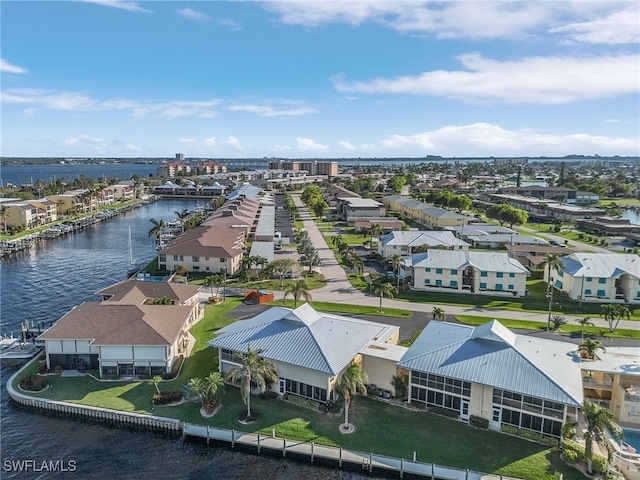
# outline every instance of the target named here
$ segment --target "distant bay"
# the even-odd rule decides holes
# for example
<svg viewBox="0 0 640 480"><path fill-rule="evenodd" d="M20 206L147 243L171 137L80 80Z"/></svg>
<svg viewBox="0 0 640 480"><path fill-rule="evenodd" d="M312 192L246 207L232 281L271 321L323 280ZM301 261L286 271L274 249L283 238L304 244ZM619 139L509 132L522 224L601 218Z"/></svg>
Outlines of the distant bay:
<svg viewBox="0 0 640 480"><path fill-rule="evenodd" d="M91 164L61 164L39 165L1 165L0 170L1 186L5 186L9 183L16 185L32 184L38 180L47 183L62 179L72 181L82 175L88 178L96 180L104 178L131 179L134 175L139 175L144 178L157 175L158 164L117 163Z"/></svg>

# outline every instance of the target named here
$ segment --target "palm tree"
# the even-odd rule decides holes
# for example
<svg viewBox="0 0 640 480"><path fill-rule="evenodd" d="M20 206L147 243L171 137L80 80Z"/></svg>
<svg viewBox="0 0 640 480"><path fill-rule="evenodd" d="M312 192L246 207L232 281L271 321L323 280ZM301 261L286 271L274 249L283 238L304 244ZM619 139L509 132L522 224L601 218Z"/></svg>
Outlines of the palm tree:
<svg viewBox="0 0 640 480"><path fill-rule="evenodd" d="M381 312L383 311L382 306L383 297L387 297L391 299L393 298L393 295L398 293L397 288L393 284L389 283L383 283L375 286L375 291L379 294L380 298L380 302L379 311Z"/></svg>
<svg viewBox="0 0 640 480"><path fill-rule="evenodd" d="M628 307L624 305L618 304L607 304L601 306L601 314L608 323L610 332L614 332L617 328L619 322L623 317L630 318L631 313Z"/></svg>
<svg viewBox="0 0 640 480"><path fill-rule="evenodd" d="M225 380L229 380L235 383L239 381L244 402L247 406L247 418L251 418L250 400L251 388L251 382L257 383L261 390L264 391L267 383L272 383L277 380L277 376L275 372L275 365L270 360L259 357L265 351L261 349L252 350L249 343L247 346L247 353L236 352L234 356L240 360L241 365L235 366L230 369L225 376Z"/></svg>
<svg viewBox="0 0 640 480"><path fill-rule="evenodd" d="M162 377L158 375L157 375L153 377L148 381L149 384L154 386L155 387L158 394L160 394L159 386L158 386L162 381Z"/></svg>
<svg viewBox="0 0 640 480"><path fill-rule="evenodd" d="M366 385L368 378L367 373L356 364L351 364L341 375L337 382L337 386L344 398L345 421L344 424L345 429L349 430L353 428L351 424L349 424L349 409L351 401L351 396L357 393L367 394Z"/></svg>
<svg viewBox="0 0 640 480"><path fill-rule="evenodd" d="M379 238L383 233L384 231L383 227L379 224L375 223L368 229L368 233L370 237L370 248L373 249L373 238L375 237Z"/></svg>
<svg viewBox="0 0 640 480"><path fill-rule="evenodd" d="M6 205L2 205L1 207L0 205L0 218L2 218L4 226L4 232L6 235L7 229L7 224L6 219L8 215L8 208Z"/></svg>
<svg viewBox="0 0 640 480"><path fill-rule="evenodd" d="M432 315L434 320L440 320L444 321L445 319L445 313L443 309L437 306L434 306L432 311Z"/></svg>
<svg viewBox="0 0 640 480"><path fill-rule="evenodd" d="M399 290L400 271L400 267L405 264L405 260L400 254L395 254L387 259L388 263L392 266L393 271L396 276L397 280L397 284L396 285Z"/></svg>
<svg viewBox="0 0 640 480"><path fill-rule="evenodd" d="M552 330L555 331L559 330L561 326L567 323L566 317L559 315L553 315L552 318L553 327Z"/></svg>
<svg viewBox="0 0 640 480"><path fill-rule="evenodd" d="M179 212L177 211L174 212L180 222L182 231L184 234L185 228L185 222L188 217L189 217L190 213L187 209L181 209L183 210Z"/></svg>
<svg viewBox="0 0 640 480"><path fill-rule="evenodd" d="M163 219L157 220L151 217L150 221L154 226L149 230L148 235L150 237L154 237L154 246L159 245L162 237L163 229L165 227L165 223Z"/></svg>
<svg viewBox="0 0 640 480"><path fill-rule="evenodd" d="M286 289L284 293L284 300L290 295L294 298L294 308L297 308L298 301L302 298L307 302L312 302L312 297L309 291L309 287L305 279L302 279L297 281Z"/></svg>
<svg viewBox="0 0 640 480"><path fill-rule="evenodd" d="M581 326L581 338L583 342L584 340L584 328L587 326L594 326L594 325L591 321L591 317L587 316L584 317L576 319L576 322L580 324Z"/></svg>
<svg viewBox="0 0 640 480"><path fill-rule="evenodd" d="M592 472L593 448L593 442L595 441L605 448L610 456L612 447L610 442L606 433L607 429L613 435L618 438L623 438L623 432L621 427L616 423L614 414L610 410L584 399L582 411L586 429L583 436L585 443L585 457L587 461L587 470L590 475Z"/></svg>
<svg viewBox="0 0 640 480"><path fill-rule="evenodd" d="M594 341L590 339L585 339L579 346L579 351L582 357L588 359L592 360L596 358L596 353L600 348L603 352L607 352L605 348L600 341Z"/></svg>
<svg viewBox="0 0 640 480"><path fill-rule="evenodd" d="M551 313L553 302L553 294L554 288L552 280L551 273L552 269L558 270L564 266L564 262L563 262L558 254L554 253L548 253L540 264L544 268L546 265L547 271L547 277L548 287L547 295L549 299L548 316L547 331L551 330L550 329L551 321Z"/></svg>
<svg viewBox="0 0 640 480"><path fill-rule="evenodd" d="M209 414L213 411L216 405L224 393L224 381L222 375L218 372L211 372L205 378L192 378L187 385L187 397L199 399L205 412Z"/></svg>
<svg viewBox="0 0 640 480"><path fill-rule="evenodd" d="M275 260L269 264L270 275L277 275L280 279L280 283L281 289L284 285L284 277L289 271L293 271L293 269L297 264L296 260L290 258L286 259L281 259Z"/></svg>
<svg viewBox="0 0 640 480"><path fill-rule="evenodd" d="M213 296L213 287L216 287L216 297L220 296L219 295L219 289L223 282L223 274L214 274L206 277L203 282L204 287L210 288L211 296Z"/></svg>

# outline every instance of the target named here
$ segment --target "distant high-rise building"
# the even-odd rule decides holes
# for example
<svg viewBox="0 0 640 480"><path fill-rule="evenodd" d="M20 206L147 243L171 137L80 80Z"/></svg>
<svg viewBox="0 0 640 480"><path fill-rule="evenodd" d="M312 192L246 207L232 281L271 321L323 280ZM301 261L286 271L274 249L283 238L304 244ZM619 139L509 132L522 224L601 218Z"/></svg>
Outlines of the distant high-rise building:
<svg viewBox="0 0 640 480"><path fill-rule="evenodd" d="M176 162L177 162L181 163L185 161L185 155L182 153L176 153L175 156Z"/></svg>

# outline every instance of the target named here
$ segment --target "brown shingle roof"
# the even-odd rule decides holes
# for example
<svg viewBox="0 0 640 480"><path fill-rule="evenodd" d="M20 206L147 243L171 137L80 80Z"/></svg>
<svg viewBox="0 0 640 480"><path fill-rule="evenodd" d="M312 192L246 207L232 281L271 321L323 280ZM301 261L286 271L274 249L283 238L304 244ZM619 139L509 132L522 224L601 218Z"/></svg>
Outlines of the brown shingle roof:
<svg viewBox="0 0 640 480"><path fill-rule="evenodd" d="M193 307L187 306L155 305L129 305L111 304L107 302L85 302L72 310L62 317L49 329L38 337L39 340L54 340L75 339L92 340L92 345L164 345L172 345L188 321Z"/></svg>
<svg viewBox="0 0 640 480"><path fill-rule="evenodd" d="M162 282L152 282L129 279L118 283L97 292L100 295L107 295L112 297L108 301L111 303L117 303L132 305L141 305L148 299L154 299L166 297L178 302L183 303L199 293L199 286L185 284Z"/></svg>
<svg viewBox="0 0 640 480"><path fill-rule="evenodd" d="M243 253L243 243L244 237L243 232L236 229L201 225L188 231L159 253L165 255L184 255L225 258L233 258Z"/></svg>

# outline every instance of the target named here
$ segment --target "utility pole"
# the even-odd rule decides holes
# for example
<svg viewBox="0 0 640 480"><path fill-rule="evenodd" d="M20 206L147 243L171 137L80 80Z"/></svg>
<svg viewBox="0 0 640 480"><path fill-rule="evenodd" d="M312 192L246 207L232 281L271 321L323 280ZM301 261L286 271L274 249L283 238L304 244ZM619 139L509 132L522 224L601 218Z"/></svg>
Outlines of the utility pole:
<svg viewBox="0 0 640 480"><path fill-rule="evenodd" d="M549 281L550 279L548 286L548 293L547 295L549 299L548 313L548 317L547 330L548 332L550 330L551 316L553 301L553 284L550 277Z"/></svg>

